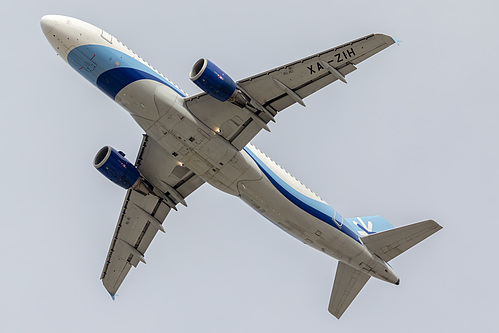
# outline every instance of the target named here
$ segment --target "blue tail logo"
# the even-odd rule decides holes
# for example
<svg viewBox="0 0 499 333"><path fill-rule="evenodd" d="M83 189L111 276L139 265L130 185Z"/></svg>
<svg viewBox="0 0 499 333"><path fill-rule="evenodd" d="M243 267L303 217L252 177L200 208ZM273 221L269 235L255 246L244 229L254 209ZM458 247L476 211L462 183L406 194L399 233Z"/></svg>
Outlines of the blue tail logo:
<svg viewBox="0 0 499 333"><path fill-rule="evenodd" d="M370 221L367 222L367 226L365 223L360 217L357 217L358 221L353 220L352 222L357 226L363 230L358 231L358 234L361 236L366 236L375 233L373 230L373 223Z"/></svg>
<svg viewBox="0 0 499 333"><path fill-rule="evenodd" d="M365 216L361 217L349 218L344 219L347 226L353 231L357 233L360 237L366 236L382 231L388 230L394 228L390 223L380 216L376 215L377 216Z"/></svg>

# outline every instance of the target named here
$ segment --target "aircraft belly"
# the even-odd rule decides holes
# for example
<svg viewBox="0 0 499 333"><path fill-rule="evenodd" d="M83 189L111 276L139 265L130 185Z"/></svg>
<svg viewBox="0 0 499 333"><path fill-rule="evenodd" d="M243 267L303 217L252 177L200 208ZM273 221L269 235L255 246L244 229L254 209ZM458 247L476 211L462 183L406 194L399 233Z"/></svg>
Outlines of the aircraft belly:
<svg viewBox="0 0 499 333"><path fill-rule="evenodd" d="M239 151L223 138L209 128L185 108L179 95L167 86L152 80L141 80L132 83L121 90L116 96L116 101L125 108L150 137L157 142L176 159L213 186L232 195L239 195L236 183L242 179L259 179L263 176L259 170L250 170L249 166L251 162L249 157Z"/></svg>
<svg viewBox="0 0 499 333"><path fill-rule="evenodd" d="M149 80L139 80L141 81L136 81L126 86L116 95L115 100L117 103L130 113L130 114L143 130L147 132L150 127L161 118L159 112L154 100L155 90L162 84L155 81Z"/></svg>
<svg viewBox="0 0 499 333"><path fill-rule="evenodd" d="M238 186L241 199L258 212L280 228L295 238L308 245L337 259L350 263L355 258L364 253L364 247L354 240L340 231L311 215L294 204L281 194L265 176L261 180L247 181L239 181Z"/></svg>
<svg viewBox="0 0 499 333"><path fill-rule="evenodd" d="M169 153L204 180L216 188L232 195L236 195L276 225L294 237L316 249L347 263L358 262L355 258L364 252L363 246L340 230L342 226L337 225L333 226L316 217L283 195L263 173L247 152L239 151L228 142L210 129L187 110L182 104L182 99L168 87L153 80L142 80L129 84L116 95L116 101L126 109L151 138L155 140Z"/></svg>

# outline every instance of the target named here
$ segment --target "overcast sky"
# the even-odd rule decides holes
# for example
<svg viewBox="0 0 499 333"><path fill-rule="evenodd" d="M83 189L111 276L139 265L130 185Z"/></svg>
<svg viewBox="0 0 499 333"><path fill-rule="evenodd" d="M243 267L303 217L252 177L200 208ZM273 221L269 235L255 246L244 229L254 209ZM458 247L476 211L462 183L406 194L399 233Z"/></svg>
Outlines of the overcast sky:
<svg viewBox="0 0 499 333"><path fill-rule="evenodd" d="M1 141L3 185L0 253L3 259L0 280L0 332L57 332L350 332L384 331L388 332L491 331L497 328L497 257L496 234L499 178L498 41L498 4L492 1L415 1L409 5L401 1L181 1L80 1L13 1L2 15ZM39 18L47 13L74 16L109 31L190 94L200 91L188 78L190 68L200 57L207 57L237 80L374 32L384 32L404 41L361 63L345 85L339 81L304 100L308 107L293 106L280 114L270 133L262 132L252 142L347 217L380 214L397 227L433 217L444 229L391 262L402 282L398 287L372 278L339 321L327 312L337 261L293 239L237 199L206 185L188 198L189 207L170 214L165 223L166 234L158 234L146 254L147 263L131 270L113 303L99 279L125 193L94 170L91 159L104 144L123 150L133 162L143 133L128 114L59 59L41 32Z"/></svg>

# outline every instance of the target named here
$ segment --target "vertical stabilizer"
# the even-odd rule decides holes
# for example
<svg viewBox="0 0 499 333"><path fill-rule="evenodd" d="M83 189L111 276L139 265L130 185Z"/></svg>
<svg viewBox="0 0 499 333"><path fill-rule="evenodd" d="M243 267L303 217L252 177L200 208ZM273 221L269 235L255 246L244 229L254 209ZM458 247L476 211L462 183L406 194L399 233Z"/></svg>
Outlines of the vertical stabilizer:
<svg viewBox="0 0 499 333"><path fill-rule="evenodd" d="M339 260L328 309L330 313L339 319L344 312L348 307L370 278L370 276L340 261Z"/></svg>
<svg viewBox="0 0 499 333"><path fill-rule="evenodd" d="M344 222L349 228L349 229L353 230L361 236L365 236L369 235L394 228L395 227L382 217L378 215L373 216L368 216L349 218L345 218Z"/></svg>

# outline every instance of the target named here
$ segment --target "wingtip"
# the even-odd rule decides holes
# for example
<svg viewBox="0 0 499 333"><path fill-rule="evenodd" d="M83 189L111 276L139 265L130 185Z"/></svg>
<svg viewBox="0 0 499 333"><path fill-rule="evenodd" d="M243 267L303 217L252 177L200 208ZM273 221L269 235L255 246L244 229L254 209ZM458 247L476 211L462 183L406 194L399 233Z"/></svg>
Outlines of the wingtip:
<svg viewBox="0 0 499 333"><path fill-rule="evenodd" d="M343 313L338 312L340 311L334 310L330 307L329 306L328 311L329 313L335 317L335 318L340 319L340 317L341 317Z"/></svg>
<svg viewBox="0 0 499 333"><path fill-rule="evenodd" d="M443 226L442 226L437 222L435 220L431 219L432 220L426 220L429 222L433 224L435 229L436 229L435 233L436 232L440 230L443 229Z"/></svg>
<svg viewBox="0 0 499 333"><path fill-rule="evenodd" d="M340 319L343 313L337 314L339 313L331 313L338 321Z"/></svg>
<svg viewBox="0 0 499 333"><path fill-rule="evenodd" d="M109 292L110 295L113 301L115 301L116 297L116 294L113 294Z"/></svg>
<svg viewBox="0 0 499 333"><path fill-rule="evenodd" d="M403 41L396 38L390 35L381 33L375 33L375 35L379 35L384 36L389 38L395 43L399 46L400 46L400 45Z"/></svg>
<svg viewBox="0 0 499 333"><path fill-rule="evenodd" d="M398 39L391 36L390 36L394 41L397 45L397 46L401 46L400 45L403 41Z"/></svg>
<svg viewBox="0 0 499 333"><path fill-rule="evenodd" d="M386 35L389 37L393 40L393 42L397 44L397 46L401 46L400 45L402 42L402 40L400 40L390 35Z"/></svg>

